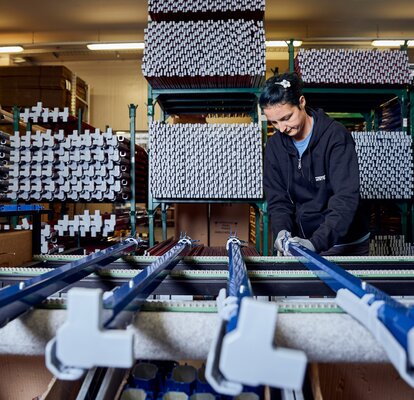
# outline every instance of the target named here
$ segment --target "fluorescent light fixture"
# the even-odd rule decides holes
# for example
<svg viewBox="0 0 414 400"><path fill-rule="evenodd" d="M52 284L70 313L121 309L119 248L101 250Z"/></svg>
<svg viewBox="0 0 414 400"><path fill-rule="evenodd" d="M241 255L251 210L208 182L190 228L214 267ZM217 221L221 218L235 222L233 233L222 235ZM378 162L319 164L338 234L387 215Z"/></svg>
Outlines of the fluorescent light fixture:
<svg viewBox="0 0 414 400"><path fill-rule="evenodd" d="M0 49L0 53L16 53L21 52L24 50L23 47L19 46L1 46Z"/></svg>
<svg viewBox="0 0 414 400"><path fill-rule="evenodd" d="M289 41L285 41L279 40L281 41L266 41L266 47L287 47ZM294 40L293 43L294 47L298 47L302 45L302 41L298 41Z"/></svg>
<svg viewBox="0 0 414 400"><path fill-rule="evenodd" d="M129 50L144 49L144 43L142 42L133 42L135 43L129 42L125 42L123 43L99 43L89 44L87 45L88 49L93 50Z"/></svg>
<svg viewBox="0 0 414 400"><path fill-rule="evenodd" d="M399 47L404 45L405 41L406 40L374 40L371 42L372 46L379 47ZM413 41L409 41L408 44L411 42Z"/></svg>

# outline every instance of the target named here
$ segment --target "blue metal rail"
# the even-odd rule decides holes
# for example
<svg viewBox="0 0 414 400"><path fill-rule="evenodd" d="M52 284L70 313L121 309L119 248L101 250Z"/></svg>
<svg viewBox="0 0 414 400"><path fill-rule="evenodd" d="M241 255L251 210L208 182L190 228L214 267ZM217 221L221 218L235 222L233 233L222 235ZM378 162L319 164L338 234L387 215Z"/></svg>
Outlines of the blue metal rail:
<svg viewBox="0 0 414 400"><path fill-rule="evenodd" d="M241 253L242 242L232 235L227 242L229 261L229 275L227 291L227 299L224 288L220 293L217 300L220 316L222 320L208 355L206 367L206 377L211 386L219 393L229 395L238 395L243 389L243 385L255 386L266 385L293 390L299 389L302 385L306 367L306 355L301 351L282 348L274 346L274 338L277 316L277 306L273 303L253 300L253 294L245 263Z"/></svg>
<svg viewBox="0 0 414 400"><path fill-rule="evenodd" d="M243 297L252 297L253 293L248 275L246 266L241 253L241 242L235 238L230 238L228 242L229 270L229 275L227 288L228 290L228 296L236 298L237 310L239 310ZM239 312L237 311L232 316L228 322L226 331L230 332L236 328L238 319Z"/></svg>
<svg viewBox="0 0 414 400"><path fill-rule="evenodd" d="M96 367L130 368L134 361L134 336L132 330L114 329L118 328L125 328L131 321L135 314L124 309L134 299L138 308L166 276L165 271L169 271L180 261L187 246L191 246L192 242L189 237L182 237L177 245L140 272L127 283L113 291L110 297L103 300L103 292L99 289L73 288L68 293L68 313L66 322L58 329L56 337L49 342L46 348L46 364L50 371L60 379L79 379L88 368Z"/></svg>
<svg viewBox="0 0 414 400"><path fill-rule="evenodd" d="M0 290L0 325L3 326L26 311L40 303L53 294L78 281L100 268L109 264L119 258L135 250L138 244L137 239L129 238L121 243L115 245L96 253L91 254L79 260L64 265L51 271L33 278L28 279L17 284L4 288Z"/></svg>
<svg viewBox="0 0 414 400"><path fill-rule="evenodd" d="M103 327L114 327L113 322L116 316L125 309L126 306L134 299L134 306L139 308L147 298L158 286L166 276L165 271L171 271L184 256L183 251L187 246L191 246L192 242L190 238L184 237L170 250L144 269L127 283L115 290L111 296L105 299L103 304L105 309L110 309L110 315L106 317L103 323Z"/></svg>
<svg viewBox="0 0 414 400"><path fill-rule="evenodd" d="M17 211L37 211L42 210L45 208L43 206L39 205L25 205L19 204L21 205L0 205L0 212L8 212L13 213Z"/></svg>

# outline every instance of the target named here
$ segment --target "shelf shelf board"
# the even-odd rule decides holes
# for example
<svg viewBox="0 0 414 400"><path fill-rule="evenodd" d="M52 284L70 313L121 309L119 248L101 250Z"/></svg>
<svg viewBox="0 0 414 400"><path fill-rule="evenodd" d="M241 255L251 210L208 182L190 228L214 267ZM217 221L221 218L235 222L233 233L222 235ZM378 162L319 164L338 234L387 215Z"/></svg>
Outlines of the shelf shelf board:
<svg viewBox="0 0 414 400"><path fill-rule="evenodd" d="M308 105L313 108L321 108L328 112L343 112L354 113L369 112L384 103L396 97L402 98L403 96L407 96L407 88L402 86L394 87L339 87L317 87L307 86L303 89Z"/></svg>
<svg viewBox="0 0 414 400"><path fill-rule="evenodd" d="M198 115L217 114L244 114L251 115L257 112L258 97L260 92L260 88L226 88L222 89L216 88L212 89L176 89L152 90L152 99L159 104L164 113L171 115L194 114Z"/></svg>

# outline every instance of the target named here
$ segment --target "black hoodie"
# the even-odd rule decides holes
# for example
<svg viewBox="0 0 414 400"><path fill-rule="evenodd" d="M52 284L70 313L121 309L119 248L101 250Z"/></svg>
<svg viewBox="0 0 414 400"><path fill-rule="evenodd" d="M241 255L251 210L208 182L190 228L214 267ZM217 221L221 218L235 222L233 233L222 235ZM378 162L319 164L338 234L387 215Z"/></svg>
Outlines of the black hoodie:
<svg viewBox="0 0 414 400"><path fill-rule="evenodd" d="M351 135L342 125L325 114L323 110L306 109L308 113L314 118L313 131L310 143L301 158L291 138L284 134L277 132L269 139L266 146L264 174L264 187L274 234L284 229L299 237L310 239L317 252L325 251L336 244L350 243L361 238L368 233L367 220L360 206L359 173L355 144Z"/></svg>

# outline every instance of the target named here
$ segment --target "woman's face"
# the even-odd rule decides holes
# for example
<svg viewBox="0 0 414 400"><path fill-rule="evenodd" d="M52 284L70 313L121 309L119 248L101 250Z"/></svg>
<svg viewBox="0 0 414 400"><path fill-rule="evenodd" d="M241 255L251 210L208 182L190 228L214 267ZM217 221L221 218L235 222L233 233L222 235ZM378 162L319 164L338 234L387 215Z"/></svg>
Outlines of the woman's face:
<svg viewBox="0 0 414 400"><path fill-rule="evenodd" d="M298 141L304 139L310 130L309 121L309 117L305 110L305 100L304 96L301 96L299 106L293 105L289 103L279 103L263 109L264 114L266 115L267 119L276 129Z"/></svg>

